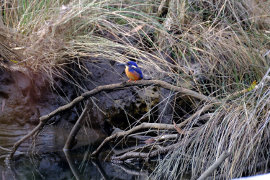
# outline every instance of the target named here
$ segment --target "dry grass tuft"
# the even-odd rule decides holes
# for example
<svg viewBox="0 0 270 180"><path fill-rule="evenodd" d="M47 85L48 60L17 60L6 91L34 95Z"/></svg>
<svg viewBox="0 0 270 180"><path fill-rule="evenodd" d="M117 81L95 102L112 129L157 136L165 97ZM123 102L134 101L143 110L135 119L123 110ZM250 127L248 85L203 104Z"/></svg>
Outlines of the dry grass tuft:
<svg viewBox="0 0 270 180"><path fill-rule="evenodd" d="M168 179L173 179L178 178L191 170L192 174L192 177L197 177L207 169L224 151L228 151L232 152L232 156L225 161L215 173L216 176L221 174L228 179L235 177L240 177L249 174L257 174L259 169L261 174L268 172L269 161L269 157L267 152L269 147L269 132L270 108L269 103L270 99L269 82L266 80L263 85L251 92L245 94L230 102L226 102L215 111L210 119L203 125L199 129L196 134L192 134L181 139L182 144L180 145L178 150L171 153L162 161L156 169L155 176L156 178L160 177ZM192 121L188 126L191 127L198 122Z"/></svg>

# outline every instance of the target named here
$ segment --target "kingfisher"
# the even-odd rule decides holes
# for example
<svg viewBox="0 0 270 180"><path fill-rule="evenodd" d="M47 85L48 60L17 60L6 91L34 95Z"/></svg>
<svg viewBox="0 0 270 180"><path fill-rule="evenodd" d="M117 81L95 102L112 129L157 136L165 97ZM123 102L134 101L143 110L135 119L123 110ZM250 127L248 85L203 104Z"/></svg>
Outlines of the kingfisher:
<svg viewBox="0 0 270 180"><path fill-rule="evenodd" d="M128 78L129 78L128 82L133 81L135 81L143 79L143 75L142 72L136 63L137 62L131 61L130 61L125 64L118 64L121 65L125 65L126 69L125 67L125 72Z"/></svg>

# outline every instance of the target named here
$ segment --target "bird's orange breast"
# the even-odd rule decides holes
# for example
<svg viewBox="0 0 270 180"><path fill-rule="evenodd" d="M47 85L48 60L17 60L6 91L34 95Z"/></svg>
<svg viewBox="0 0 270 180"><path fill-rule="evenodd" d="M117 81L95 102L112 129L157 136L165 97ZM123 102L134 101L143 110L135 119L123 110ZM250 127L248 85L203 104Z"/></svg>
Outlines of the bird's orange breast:
<svg viewBox="0 0 270 180"><path fill-rule="evenodd" d="M125 72L128 78L131 80L136 81L134 80L139 80L140 78L140 76L136 71L132 72L129 71L129 67L126 67Z"/></svg>

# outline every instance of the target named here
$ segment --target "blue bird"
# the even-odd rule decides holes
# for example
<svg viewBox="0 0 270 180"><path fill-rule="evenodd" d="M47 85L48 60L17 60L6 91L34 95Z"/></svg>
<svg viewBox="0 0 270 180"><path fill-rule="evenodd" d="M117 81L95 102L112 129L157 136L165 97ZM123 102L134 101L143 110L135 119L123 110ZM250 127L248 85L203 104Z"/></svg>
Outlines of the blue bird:
<svg viewBox="0 0 270 180"><path fill-rule="evenodd" d="M125 72L128 78L129 78L128 82L133 81L135 81L143 79L143 75L142 72L138 66L134 61L130 61L125 64L118 64L121 65L125 65L126 69L125 67Z"/></svg>

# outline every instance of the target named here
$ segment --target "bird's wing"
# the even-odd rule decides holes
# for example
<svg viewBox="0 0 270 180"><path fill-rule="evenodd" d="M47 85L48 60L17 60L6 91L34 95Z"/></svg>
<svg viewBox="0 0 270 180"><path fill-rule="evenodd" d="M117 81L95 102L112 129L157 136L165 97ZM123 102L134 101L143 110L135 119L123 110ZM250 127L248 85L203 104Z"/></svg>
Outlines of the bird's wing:
<svg viewBox="0 0 270 180"><path fill-rule="evenodd" d="M135 72L139 75L140 79L143 79L143 75L141 70L138 68L133 68Z"/></svg>

